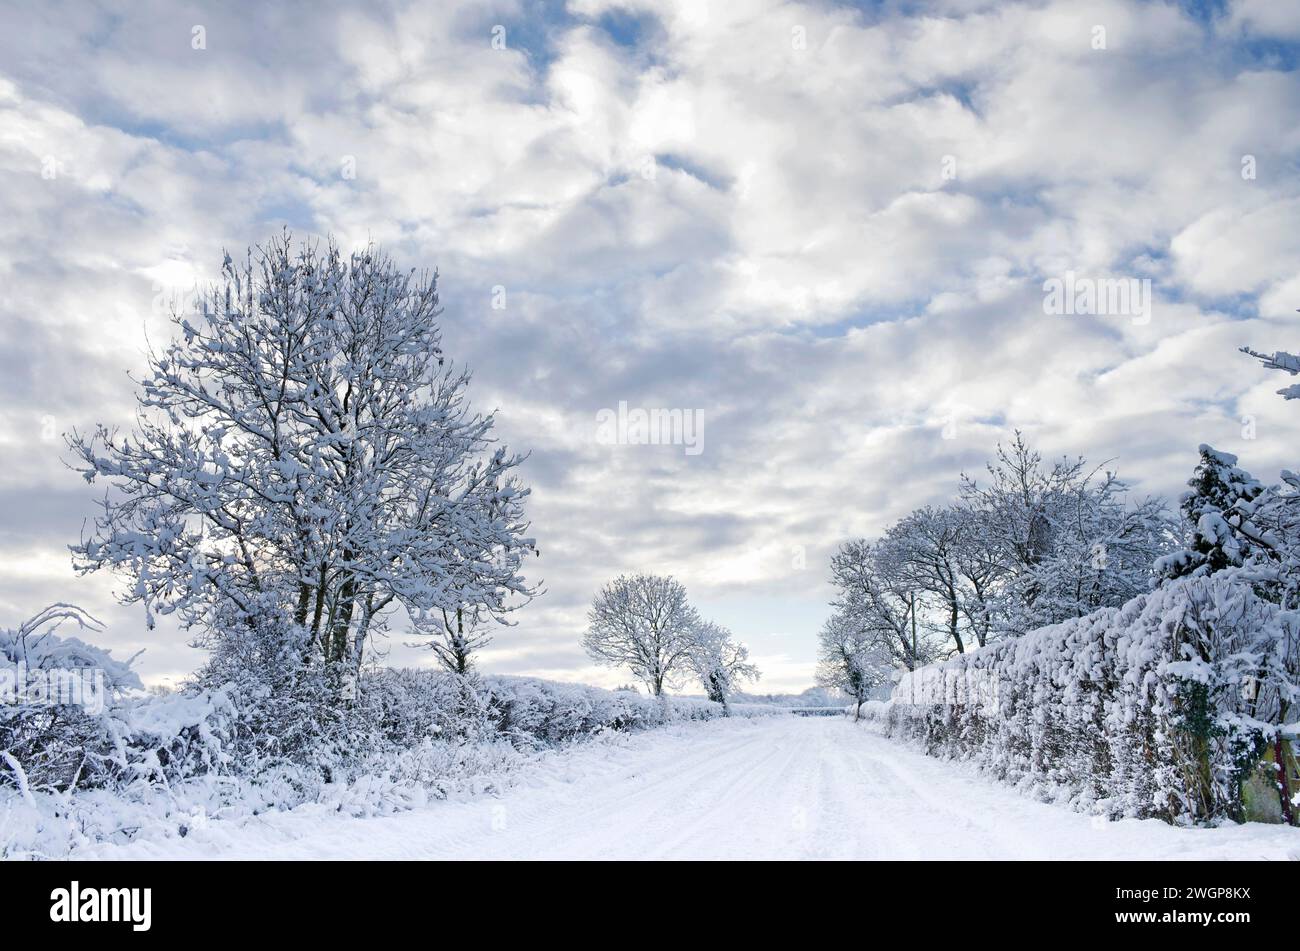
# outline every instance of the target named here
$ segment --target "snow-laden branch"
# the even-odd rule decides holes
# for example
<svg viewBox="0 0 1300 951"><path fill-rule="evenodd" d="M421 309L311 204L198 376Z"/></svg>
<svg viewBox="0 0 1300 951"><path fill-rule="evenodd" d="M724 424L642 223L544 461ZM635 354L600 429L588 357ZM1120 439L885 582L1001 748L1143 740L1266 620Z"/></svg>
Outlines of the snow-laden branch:
<svg viewBox="0 0 1300 951"><path fill-rule="evenodd" d="M522 458L495 444L493 416L474 413L467 404L469 374L448 362L441 349L436 276L404 272L372 247L345 257L333 243L294 247L288 234L251 253L241 266L225 257L223 285L208 294L198 315L176 316L177 338L149 357L149 371L139 383L137 426L125 436L101 427L68 439L84 477L110 483L92 532L73 548L78 571L116 568L133 580L124 600L143 603L151 615L177 612L185 624L225 631L272 612L306 629L325 659L359 664L368 637L398 605L417 618L459 611L498 620L538 591L523 578L524 561L536 552L522 508L528 492L515 475Z"/></svg>

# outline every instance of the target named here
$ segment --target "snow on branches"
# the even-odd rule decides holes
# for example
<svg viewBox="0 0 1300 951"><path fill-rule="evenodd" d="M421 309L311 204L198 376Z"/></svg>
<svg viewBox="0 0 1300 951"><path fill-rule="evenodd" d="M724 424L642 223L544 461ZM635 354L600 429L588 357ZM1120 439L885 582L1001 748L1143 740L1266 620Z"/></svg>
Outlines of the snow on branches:
<svg viewBox="0 0 1300 951"><path fill-rule="evenodd" d="M627 668L656 697L663 696L665 687L680 686L692 673L704 686L709 699L723 704L738 681L759 678L758 669L748 662L748 649L734 640L729 630L703 619L688 601L684 585L670 577L643 574L623 575L602 587L595 597L588 615L589 626L582 640L588 655L602 665Z"/></svg>
<svg viewBox="0 0 1300 951"><path fill-rule="evenodd" d="M1237 467L1238 457L1203 444L1198 449L1200 461L1189 484L1190 489L1181 497L1180 507L1190 535L1190 546L1158 559L1155 566L1163 577L1203 576L1231 567L1239 567L1258 557L1275 557L1276 553L1271 547L1263 530L1253 522L1260 503L1268 503L1266 488L1247 472Z"/></svg>
<svg viewBox="0 0 1300 951"><path fill-rule="evenodd" d="M986 556L997 565L984 592L993 635L1020 635L1042 626L1085 615L1101 607L1118 606L1153 587L1158 579L1152 563L1176 544L1177 527L1161 498L1129 498L1127 485L1114 472L1087 463L1082 457L1047 462L1017 434L1008 446L1000 446L982 481L962 476L961 507L972 514L972 533L981 537Z"/></svg>
<svg viewBox="0 0 1300 951"><path fill-rule="evenodd" d="M704 687L708 699L727 708L729 697L743 681L759 679L759 669L749 661L748 648L735 640L730 630L713 622L702 620L695 629L693 646L688 655L687 664Z"/></svg>
<svg viewBox="0 0 1300 951"><path fill-rule="evenodd" d="M818 664L816 674L818 686L848 694L855 702L855 721L860 717L862 705L875 691L890 683L893 657L887 639L883 640L867 627L857 623L843 611L839 611L826 621L819 634Z"/></svg>
<svg viewBox="0 0 1300 951"><path fill-rule="evenodd" d="M1277 351L1271 354L1267 354L1255 351L1249 347L1240 347L1239 352L1258 359L1265 368L1283 371L1292 376L1300 374L1300 357L1284 351ZM1275 392L1286 400L1300 399L1300 384L1293 384Z"/></svg>
<svg viewBox="0 0 1300 951"><path fill-rule="evenodd" d="M901 668L911 670L934 659L1085 614L1104 606L1117 606L1152 587L1158 579L1152 562L1175 545L1177 528L1159 499L1128 500L1125 484L1113 473L1090 467L1081 459L1064 459L1048 464L1017 433L1013 444L1000 448L983 481L963 476L959 498L949 506L919 508L892 525L876 540L857 539L844 542L831 559L837 625L857 625L855 636L871 640Z"/></svg>
<svg viewBox="0 0 1300 951"><path fill-rule="evenodd" d="M500 621L516 601L536 594L522 575L523 559L534 552L522 509L528 492L514 475L521 458L493 443L493 416L471 412L465 396L470 374L453 367L441 350L436 276L402 271L374 247L345 256L333 242L295 247L287 233L253 252L238 266L226 256L223 285L206 295L199 318L175 317L177 339L149 357L149 371L139 383L139 426L128 436L100 427L68 439L86 480L106 479L111 485L92 533L73 548L77 570L116 569L133 580L124 600L142 603L150 614L176 612L184 624L211 632L216 646L268 613L292 620L317 658L357 668L369 639L395 608L404 608L417 624L463 609Z"/></svg>

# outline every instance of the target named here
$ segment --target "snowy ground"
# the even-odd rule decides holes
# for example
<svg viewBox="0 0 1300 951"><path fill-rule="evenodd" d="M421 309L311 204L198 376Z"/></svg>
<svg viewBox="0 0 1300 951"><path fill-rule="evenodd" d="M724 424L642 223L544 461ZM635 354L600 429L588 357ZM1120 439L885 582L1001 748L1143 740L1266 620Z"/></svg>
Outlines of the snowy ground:
<svg viewBox="0 0 1300 951"><path fill-rule="evenodd" d="M933 760L840 718L771 717L680 725L598 741L543 757L502 797L445 802L388 817L348 819L313 806L241 820L213 821L182 838L89 849L80 858L445 858L780 859L784 858L1203 859L1300 859L1300 829L1255 825L1216 829L1176 829L1155 820L1108 822L1030 799L975 774L967 767Z"/></svg>

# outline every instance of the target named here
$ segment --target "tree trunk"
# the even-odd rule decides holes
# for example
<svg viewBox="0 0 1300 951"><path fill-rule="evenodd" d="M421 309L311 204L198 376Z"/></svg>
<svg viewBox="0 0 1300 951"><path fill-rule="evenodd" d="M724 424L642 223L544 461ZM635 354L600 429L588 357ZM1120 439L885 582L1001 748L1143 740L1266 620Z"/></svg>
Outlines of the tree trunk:
<svg viewBox="0 0 1300 951"><path fill-rule="evenodd" d="M327 661L341 661L347 658L347 637L353 618L356 594L354 579L349 575L343 582L339 590L339 598L335 611L331 613L331 634L327 657Z"/></svg>
<svg viewBox="0 0 1300 951"><path fill-rule="evenodd" d="M359 675L362 666L364 655L364 647L370 625L374 617L374 591L366 595L361 617L351 647L351 668Z"/></svg>
<svg viewBox="0 0 1300 951"><path fill-rule="evenodd" d="M1278 771L1278 788L1283 822L1289 826L1295 824L1291 801L1291 796L1287 771L1287 765L1284 755L1285 749L1280 731L1275 735L1274 746L1275 767Z"/></svg>
<svg viewBox="0 0 1300 951"><path fill-rule="evenodd" d="M311 630L312 641L321 641L321 627L326 597L326 583L327 571L326 566L323 562L320 566L318 584L316 590L316 600ZM328 649L328 644L321 642L322 653L327 659Z"/></svg>
<svg viewBox="0 0 1300 951"><path fill-rule="evenodd" d="M469 653L464 638L463 607L458 606L456 610L456 628L453 653L454 662L457 674L466 675L469 669Z"/></svg>
<svg viewBox="0 0 1300 951"><path fill-rule="evenodd" d="M917 623L915 597L913 596L909 606L912 639L911 650L911 661L907 668L911 671L915 671L919 663L919 659L918 655L919 647L917 633Z"/></svg>
<svg viewBox="0 0 1300 951"><path fill-rule="evenodd" d="M294 616L295 623L300 627L305 625L310 606L311 587L304 582L300 581L298 601Z"/></svg>

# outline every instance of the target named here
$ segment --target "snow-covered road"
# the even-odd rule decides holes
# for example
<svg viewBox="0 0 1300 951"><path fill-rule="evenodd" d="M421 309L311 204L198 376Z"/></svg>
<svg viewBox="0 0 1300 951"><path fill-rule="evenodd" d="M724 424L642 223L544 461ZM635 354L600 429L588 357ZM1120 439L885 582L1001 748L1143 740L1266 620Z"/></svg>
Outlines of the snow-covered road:
<svg viewBox="0 0 1300 951"><path fill-rule="evenodd" d="M684 725L591 743L544 757L505 795L450 802L385 817L349 818L310 807L248 819L210 822L187 837L94 850L104 858L587 858L650 859L769 858L1060 858L1300 858L1300 830L1258 825L1216 829L1176 829L1154 820L1108 822L1030 799L973 773L969 768L936 761L840 718L775 717Z"/></svg>

